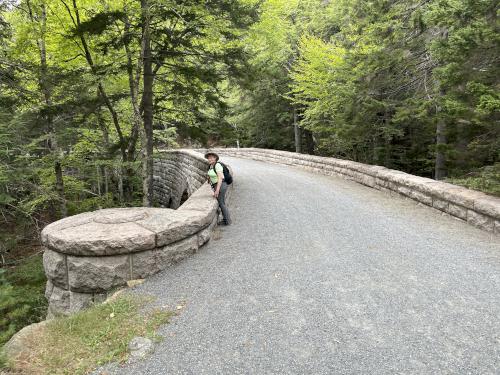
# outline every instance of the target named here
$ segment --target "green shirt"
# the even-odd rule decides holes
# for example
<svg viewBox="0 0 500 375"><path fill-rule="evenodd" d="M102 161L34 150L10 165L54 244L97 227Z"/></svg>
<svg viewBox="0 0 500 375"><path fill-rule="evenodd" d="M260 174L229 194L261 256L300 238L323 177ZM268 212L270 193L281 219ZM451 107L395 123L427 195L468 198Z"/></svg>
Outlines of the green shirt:
<svg viewBox="0 0 500 375"><path fill-rule="evenodd" d="M209 175L212 184L216 184L218 182L218 178L217 174L218 172L223 173L223 168L221 164L217 162L215 165L215 170L211 166L208 172L208 177Z"/></svg>

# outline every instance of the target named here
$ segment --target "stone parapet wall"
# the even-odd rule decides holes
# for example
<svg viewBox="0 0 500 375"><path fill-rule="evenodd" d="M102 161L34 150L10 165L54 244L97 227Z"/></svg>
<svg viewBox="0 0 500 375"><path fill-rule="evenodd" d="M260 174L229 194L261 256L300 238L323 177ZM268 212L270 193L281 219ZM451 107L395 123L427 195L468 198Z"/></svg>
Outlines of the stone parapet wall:
<svg viewBox="0 0 500 375"><path fill-rule="evenodd" d="M379 190L398 194L411 199L465 221L477 227L497 234L500 233L500 199L483 193L447 183L413 175L381 166L369 165L347 160L274 150L253 148L222 148L213 150L221 155L240 157L300 167L321 174L339 176Z"/></svg>
<svg viewBox="0 0 500 375"><path fill-rule="evenodd" d="M178 209L166 208L150 208L140 207L104 209L72 216L53 223L43 229L41 239L45 250L43 260L47 278L46 295L49 302L48 317L69 314L105 300L110 292L127 285L128 280L145 278L166 268L195 252L209 240L212 232L217 223L218 204L208 184L203 184L208 165L201 155L191 150L177 150L160 153L155 161L155 192L160 203L173 203L178 207L183 192L187 190L189 197Z"/></svg>
<svg viewBox="0 0 500 375"><path fill-rule="evenodd" d="M155 156L155 160L153 169L154 181L154 200L159 206L176 209L181 205L183 197L189 196L204 183L206 182L206 175L208 164L202 155L196 151L184 149L178 150L163 150L158 152Z"/></svg>

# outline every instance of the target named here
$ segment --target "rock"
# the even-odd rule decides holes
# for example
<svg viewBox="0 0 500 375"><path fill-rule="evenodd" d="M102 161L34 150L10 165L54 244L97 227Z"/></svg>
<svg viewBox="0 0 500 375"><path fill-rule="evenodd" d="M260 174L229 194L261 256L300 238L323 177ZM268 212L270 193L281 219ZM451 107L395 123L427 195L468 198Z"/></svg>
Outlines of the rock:
<svg viewBox="0 0 500 375"><path fill-rule="evenodd" d="M11 339L4 345L2 350L8 360L12 360L16 358L22 354L26 347L26 342L31 336L35 335L39 335L40 330L44 328L48 322L47 320L29 325L23 328L11 337Z"/></svg>
<svg viewBox="0 0 500 375"><path fill-rule="evenodd" d="M211 232L211 228L206 228L198 233L198 247L200 247L202 246L210 240Z"/></svg>
<svg viewBox="0 0 500 375"><path fill-rule="evenodd" d="M211 221L211 212L194 210L170 210L162 215L153 215L145 219L138 222L141 226L155 233L156 233L156 246L159 247L184 239L199 231L208 225Z"/></svg>
<svg viewBox="0 0 500 375"><path fill-rule="evenodd" d="M61 225L60 221L49 225L43 230L42 243L47 247L64 254L84 256L89 255L99 256L106 255L122 254L150 249L155 247L155 234L134 222L158 213L164 209L147 208L121 208L119 209L106 209L84 214L74 216L72 220L64 221Z"/></svg>
<svg viewBox="0 0 500 375"><path fill-rule="evenodd" d="M49 300L53 290L54 286L52 282L48 279L46 284L45 291L45 297L48 301Z"/></svg>
<svg viewBox="0 0 500 375"><path fill-rule="evenodd" d="M433 200L433 204L432 206L439 210L443 211L447 211L449 203L449 202L435 198Z"/></svg>
<svg viewBox="0 0 500 375"><path fill-rule="evenodd" d="M132 272L131 278L136 279L142 279L149 276L153 275L161 270L160 266L157 262L155 255L158 250L154 249L138 253L131 254Z"/></svg>
<svg viewBox="0 0 500 375"><path fill-rule="evenodd" d="M93 298L93 294L86 293L70 292L70 306L68 312L69 313L73 313L87 308L93 305L94 300Z"/></svg>
<svg viewBox="0 0 500 375"><path fill-rule="evenodd" d="M65 255L56 252L49 249L45 249L43 256L43 264L46 276L53 284L65 289L67 289L68 285L66 263Z"/></svg>
<svg viewBox="0 0 500 375"><path fill-rule="evenodd" d="M200 211L206 213L212 212L217 210L218 206L217 200L213 198L211 187L207 184L203 184L197 191L193 193L187 201L180 207L179 211L189 210L190 211Z"/></svg>
<svg viewBox="0 0 500 375"><path fill-rule="evenodd" d="M475 226L485 230L493 232L494 230L494 226L495 224L493 219L488 216L469 210L467 214L467 222Z"/></svg>
<svg viewBox="0 0 500 375"><path fill-rule="evenodd" d="M125 286L127 281L131 279L130 274L129 255L116 255L114 256L92 257L82 257L68 256L67 260L69 275L69 287L71 291L87 293L96 293L106 291L119 286Z"/></svg>
<svg viewBox="0 0 500 375"><path fill-rule="evenodd" d="M103 301L104 304L112 302L116 300L121 295L125 292L125 289L120 289L113 293Z"/></svg>
<svg viewBox="0 0 500 375"><path fill-rule="evenodd" d="M129 287L133 287L141 284L144 283L145 280L143 279L133 279L135 280L131 280L127 281L128 288Z"/></svg>
<svg viewBox="0 0 500 375"><path fill-rule="evenodd" d="M152 340L142 337L135 337L129 342L128 349L131 357L136 358L143 358L152 352L154 348Z"/></svg>
<svg viewBox="0 0 500 375"><path fill-rule="evenodd" d="M47 318L49 319L55 317L55 316L66 315L69 310L70 306L70 291L62 289L56 286L54 286L48 302L49 305Z"/></svg>
<svg viewBox="0 0 500 375"><path fill-rule="evenodd" d="M104 293L94 293L93 296L93 302L96 304L104 303L107 300L108 294L107 292L102 292Z"/></svg>
<svg viewBox="0 0 500 375"><path fill-rule="evenodd" d="M445 211L446 212L453 216L457 217L464 220L467 220L467 208L457 205L450 203L449 202L448 206Z"/></svg>
<svg viewBox="0 0 500 375"><path fill-rule="evenodd" d="M493 218L500 218L500 200L496 197L490 196L486 196L481 198L474 201L474 211L487 215Z"/></svg>
<svg viewBox="0 0 500 375"><path fill-rule="evenodd" d="M169 266L178 262L192 254L195 253L198 248L198 236L193 236L183 240L166 246L156 251L155 258L161 269L165 269Z"/></svg>

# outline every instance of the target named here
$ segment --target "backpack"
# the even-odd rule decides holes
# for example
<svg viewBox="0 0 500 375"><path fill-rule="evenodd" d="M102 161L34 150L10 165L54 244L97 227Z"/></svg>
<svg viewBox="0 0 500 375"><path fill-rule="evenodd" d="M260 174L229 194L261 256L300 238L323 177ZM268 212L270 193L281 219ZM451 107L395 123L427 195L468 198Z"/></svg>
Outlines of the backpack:
<svg viewBox="0 0 500 375"><path fill-rule="evenodd" d="M222 165L223 169L224 181L229 185L233 182L233 178L227 166L223 163L219 161L215 163L217 164L218 163ZM212 167L208 168L211 169L212 169ZM214 167L215 169L215 164Z"/></svg>

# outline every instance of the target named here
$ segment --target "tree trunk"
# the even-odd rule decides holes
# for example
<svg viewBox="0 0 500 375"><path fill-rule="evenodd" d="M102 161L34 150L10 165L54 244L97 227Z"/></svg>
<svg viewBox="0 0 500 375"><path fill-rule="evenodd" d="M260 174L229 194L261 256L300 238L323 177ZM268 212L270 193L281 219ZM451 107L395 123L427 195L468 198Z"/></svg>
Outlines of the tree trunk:
<svg viewBox="0 0 500 375"><path fill-rule="evenodd" d="M56 190L60 199L60 205L59 203L60 211L60 215L62 218L67 217L67 208L64 193L64 187L62 169L60 161L57 160L54 167L56 179Z"/></svg>
<svg viewBox="0 0 500 375"><path fill-rule="evenodd" d="M305 140L306 152L311 155L314 155L314 140L312 131L305 129L302 130Z"/></svg>
<svg viewBox="0 0 500 375"><path fill-rule="evenodd" d="M124 196L123 183L122 172L122 168L120 167L115 168L115 170L118 180L118 191L119 199L120 203L123 203Z"/></svg>
<svg viewBox="0 0 500 375"><path fill-rule="evenodd" d="M45 2L40 3L40 36L37 40L37 44L40 56L39 86L42 93L46 111L45 110L46 131L48 135L47 147L54 156L54 171L56 179L55 189L59 198L59 213L62 218L67 217L67 210L64 189L63 177L61 164L59 158L61 151L58 147L52 112L52 95L49 78L45 37L46 37L47 17L47 8ZM32 22L37 22L36 18L33 13L32 5L28 0L27 4L30 18Z"/></svg>
<svg viewBox="0 0 500 375"><path fill-rule="evenodd" d="M298 117L296 109L294 109L293 112L293 122L294 126L295 142L295 152L297 153L301 153L301 142L302 144L301 130L298 124Z"/></svg>
<svg viewBox="0 0 500 375"><path fill-rule="evenodd" d="M142 99L143 105L143 124L145 140L144 148L145 152L143 160L143 205L147 207L153 205L153 80L153 76L150 28L150 21L149 0L141 0L141 14L143 29L143 43L144 47L143 66L143 95Z"/></svg>
<svg viewBox="0 0 500 375"><path fill-rule="evenodd" d="M437 99L435 108L437 121L436 127L435 170L435 179L440 180L444 179L447 175L446 159L445 154L445 148L447 143L446 134L446 123L444 117L442 113L442 108L439 102L446 94L446 92L439 81L435 81L437 85L439 96ZM439 39L448 39L448 31L446 28L442 28L439 33Z"/></svg>
<svg viewBox="0 0 500 375"><path fill-rule="evenodd" d="M443 149L446 145L447 140L446 139L446 125L444 119L438 119L436 130L436 145L435 168L435 179L440 180L444 179L447 175L446 161L445 154Z"/></svg>

